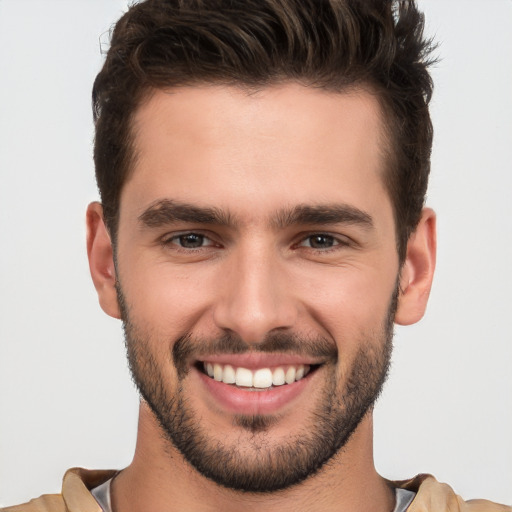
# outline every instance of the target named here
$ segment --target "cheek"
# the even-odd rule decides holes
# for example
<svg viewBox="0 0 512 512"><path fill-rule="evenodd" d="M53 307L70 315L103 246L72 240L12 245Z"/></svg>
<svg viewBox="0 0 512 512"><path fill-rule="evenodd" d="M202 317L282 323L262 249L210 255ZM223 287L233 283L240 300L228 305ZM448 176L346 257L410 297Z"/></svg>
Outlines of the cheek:
<svg viewBox="0 0 512 512"><path fill-rule="evenodd" d="M360 337L364 333L369 335L381 332L387 318L388 312L396 285L396 269L390 269L387 273L373 267L353 267L347 268L330 268L319 270L315 274L309 273L304 290L303 296L307 297L306 305L310 315L320 325L340 344L344 345Z"/></svg>
<svg viewBox="0 0 512 512"><path fill-rule="evenodd" d="M146 325L153 330L166 335L178 336L191 327L203 313L212 294L213 285L210 272L193 265L177 268L167 263L143 261L140 259L136 262L124 261L124 265L120 265L120 280L127 304L130 309L130 317L134 323Z"/></svg>

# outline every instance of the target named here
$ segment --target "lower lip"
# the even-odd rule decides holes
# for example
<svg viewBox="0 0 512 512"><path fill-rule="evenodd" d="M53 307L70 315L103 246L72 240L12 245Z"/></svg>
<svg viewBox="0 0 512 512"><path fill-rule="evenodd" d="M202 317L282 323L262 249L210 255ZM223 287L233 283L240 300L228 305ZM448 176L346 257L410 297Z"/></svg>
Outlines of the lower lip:
<svg viewBox="0 0 512 512"><path fill-rule="evenodd" d="M193 370L198 373L201 380L209 393L220 406L228 412L235 414L256 415L272 414L277 412L287 405L292 402L303 392L310 381L312 374L310 373L299 381L293 383L275 387L264 391L247 391L232 385L226 384L215 380L196 369Z"/></svg>

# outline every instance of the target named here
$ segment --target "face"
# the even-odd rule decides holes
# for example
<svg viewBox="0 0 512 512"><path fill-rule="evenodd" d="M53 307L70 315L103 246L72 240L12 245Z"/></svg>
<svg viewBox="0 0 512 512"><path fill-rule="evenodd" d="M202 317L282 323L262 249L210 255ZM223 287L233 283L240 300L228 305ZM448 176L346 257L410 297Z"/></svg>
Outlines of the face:
<svg viewBox="0 0 512 512"><path fill-rule="evenodd" d="M389 361L399 268L391 202L384 188L381 125L377 101L366 91L336 94L290 84L250 93L231 87L192 87L157 93L138 110L134 125L137 157L134 172L122 190L116 264L118 297L124 323L130 364L136 381L168 441L170 451L177 450L203 475L227 487L249 491L269 491L295 485L333 459L365 418L384 382Z"/></svg>

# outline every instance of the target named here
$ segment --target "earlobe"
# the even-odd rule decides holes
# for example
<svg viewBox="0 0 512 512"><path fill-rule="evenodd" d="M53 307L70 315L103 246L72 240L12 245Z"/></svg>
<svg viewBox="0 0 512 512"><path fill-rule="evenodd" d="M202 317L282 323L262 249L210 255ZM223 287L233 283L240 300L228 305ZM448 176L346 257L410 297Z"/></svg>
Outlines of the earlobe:
<svg viewBox="0 0 512 512"><path fill-rule="evenodd" d="M115 318L121 318L120 311L117 299L116 286L116 275L114 262L112 242L109 234L104 222L102 205L96 201L88 205L86 217L87 227L87 249L91 276L98 295L100 305L107 314Z"/></svg>
<svg viewBox="0 0 512 512"><path fill-rule="evenodd" d="M402 325L409 325L417 322L424 316L432 283L436 259L436 217L433 210L425 208L415 231L410 237L408 242L406 258L401 270L398 308L395 317L395 323Z"/></svg>

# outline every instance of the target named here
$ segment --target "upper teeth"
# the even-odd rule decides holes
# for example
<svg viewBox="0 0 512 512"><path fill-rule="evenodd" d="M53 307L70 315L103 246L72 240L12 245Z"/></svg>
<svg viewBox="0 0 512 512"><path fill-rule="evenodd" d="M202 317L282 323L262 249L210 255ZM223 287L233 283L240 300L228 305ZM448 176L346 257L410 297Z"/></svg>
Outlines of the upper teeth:
<svg viewBox="0 0 512 512"><path fill-rule="evenodd" d="M261 368L256 370L252 370L241 367L235 368L229 364L223 365L215 363L204 362L204 369L208 375L217 381L244 387L264 388L268 388L273 385L278 386L285 384L290 384L303 378L308 373L310 369L309 365L297 365L283 366L272 368Z"/></svg>

